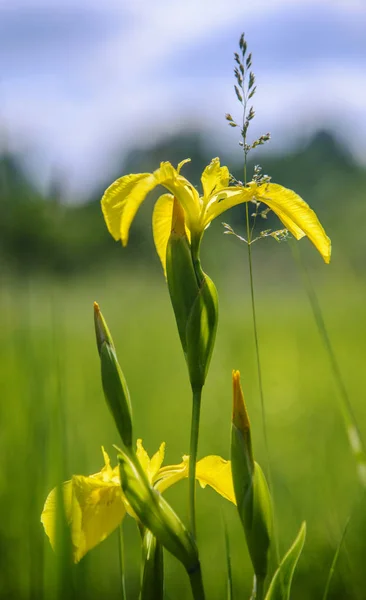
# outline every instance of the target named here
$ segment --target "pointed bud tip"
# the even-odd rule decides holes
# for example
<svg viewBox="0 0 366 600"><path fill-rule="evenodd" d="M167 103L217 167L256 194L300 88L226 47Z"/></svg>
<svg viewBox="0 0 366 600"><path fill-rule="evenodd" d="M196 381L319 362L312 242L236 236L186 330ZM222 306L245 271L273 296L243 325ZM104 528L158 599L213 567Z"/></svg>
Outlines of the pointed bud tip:
<svg viewBox="0 0 366 600"><path fill-rule="evenodd" d="M246 408L243 394L240 381L240 371L234 369L232 373L233 387L233 405L232 422L240 431L245 432L250 430L250 423L248 414Z"/></svg>
<svg viewBox="0 0 366 600"><path fill-rule="evenodd" d="M114 348L114 344L110 333L107 325L100 310L99 304L96 302L94 302L94 320L97 343L99 353L100 353L102 345L105 342Z"/></svg>

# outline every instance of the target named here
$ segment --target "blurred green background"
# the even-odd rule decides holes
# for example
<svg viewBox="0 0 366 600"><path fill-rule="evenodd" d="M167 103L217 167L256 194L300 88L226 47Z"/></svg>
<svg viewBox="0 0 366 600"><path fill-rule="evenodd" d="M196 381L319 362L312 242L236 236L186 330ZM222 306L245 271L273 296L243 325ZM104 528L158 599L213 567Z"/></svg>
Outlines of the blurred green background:
<svg viewBox="0 0 366 600"><path fill-rule="evenodd" d="M41 194L25 172L17 156L5 153L0 160L1 218L0 222L1 312L0 343L0 450L3 464L0 473L0 597L8 599L77 598L120 598L117 532L90 553L78 565L65 569L52 551L39 521L43 503L50 489L73 474L90 474L101 470L103 444L116 464L112 445L120 440L103 399L93 327L93 300L98 301L110 327L132 396L135 430L151 455L163 440L167 442L166 464L176 463L188 451L191 401L187 374L164 277L153 247L151 228L152 196L142 207L132 227L130 243L125 250L108 235L100 210L101 186L84 204L64 203L61 184L56 177L47 194ZM289 244L264 238L253 246L257 311L274 494L281 555L288 548L305 518L308 526L307 542L294 579L293 598L321 598L331 562L348 515L353 514L331 587L330 599L365 599L366 518L364 497L357 481L355 466L346 438L334 381ZM330 134L322 130L306 145L284 155L254 156L274 181L294 189L315 209L333 243L332 263L326 266L306 238L298 243L309 269L361 431L365 432L365 291L364 263L366 239L360 227L366 216L364 197L366 172ZM203 398L199 456L216 453L228 459L231 410L231 369L239 369L252 424L255 455L266 471L267 459L264 446L253 339L246 246L235 237L225 235L219 219L205 232L202 265L219 288L220 318L216 345ZM228 523L234 570L235 598L249 598L252 575L243 534L234 508L209 489L198 490L198 536L208 599L225 598L225 552L222 514ZM105 186L124 173L155 169L161 160L176 162L191 157L184 174L198 186L202 169L220 149L208 149L199 135L181 135L168 138L144 151L131 151L117 173L106 174ZM125 519L127 586L129 598L137 598L139 577L139 537L133 521ZM180 565L166 554L166 598L191 598L186 576ZM187 519L187 481L168 491L166 496L183 519ZM226 213L222 219L244 235L243 208ZM257 231L281 226L271 214L267 221L257 222ZM240 153L236 164L228 162L231 172L241 178Z"/></svg>

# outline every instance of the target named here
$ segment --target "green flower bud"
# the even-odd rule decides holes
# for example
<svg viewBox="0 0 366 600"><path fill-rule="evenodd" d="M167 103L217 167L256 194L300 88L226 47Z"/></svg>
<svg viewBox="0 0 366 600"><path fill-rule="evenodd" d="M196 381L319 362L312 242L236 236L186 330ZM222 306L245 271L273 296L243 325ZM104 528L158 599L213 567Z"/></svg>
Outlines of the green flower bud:
<svg viewBox="0 0 366 600"><path fill-rule="evenodd" d="M132 412L129 392L125 378L118 362L113 342L108 328L97 303L94 306L95 326L98 350L100 355L102 384L105 397L124 445L127 449L132 450L133 437L132 426Z"/></svg>
<svg viewBox="0 0 366 600"><path fill-rule="evenodd" d="M163 555L163 548L156 538L149 530L145 530L142 543L142 566L140 600L163 600L164 596L164 578Z"/></svg>
<svg viewBox="0 0 366 600"><path fill-rule="evenodd" d="M254 461L251 441L250 424L240 383L240 371L233 371L233 411L231 437L231 461L233 482L238 511L245 533L248 549L259 586L263 583L268 571L268 554L271 541L272 519L272 508L270 495L266 479L260 466Z"/></svg>
<svg viewBox="0 0 366 600"><path fill-rule="evenodd" d="M218 314L218 305L216 288L210 279L201 271L200 267L196 268L197 261L193 260L191 247L185 229L183 210L178 201L174 200L171 234L167 245L166 266L168 286L182 346L187 362L192 388L197 389L202 387L205 381L215 340Z"/></svg>
<svg viewBox="0 0 366 600"><path fill-rule="evenodd" d="M121 486L124 494L136 515L143 525L155 536L157 540L183 564L190 574L200 569L197 547L192 537L172 508L158 491L149 484L145 474L136 461L132 461L126 454L122 453L118 455L120 471Z"/></svg>

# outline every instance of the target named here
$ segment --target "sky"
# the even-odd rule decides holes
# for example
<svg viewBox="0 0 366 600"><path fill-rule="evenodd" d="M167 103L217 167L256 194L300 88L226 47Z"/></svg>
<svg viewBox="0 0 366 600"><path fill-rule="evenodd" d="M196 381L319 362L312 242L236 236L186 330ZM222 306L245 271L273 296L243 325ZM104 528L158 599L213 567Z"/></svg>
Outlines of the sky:
<svg viewBox="0 0 366 600"><path fill-rule="evenodd" d="M236 131L229 128L223 117L228 112L240 119L240 109L233 91L233 54L237 49L239 35L244 31L251 51L258 89L255 99L256 116L252 134L272 133L271 150L285 150L310 137L317 129L331 128L335 135L346 141L358 160L366 165L366 0L163 0L0 0L0 129L5 147L22 154L38 181L46 186L56 172L61 173L70 194L85 195L105 177L106 170L120 162L123 154L134 148L146 147L161 137L188 129L204 129L216 148L221 144L236 151L238 139Z"/></svg>

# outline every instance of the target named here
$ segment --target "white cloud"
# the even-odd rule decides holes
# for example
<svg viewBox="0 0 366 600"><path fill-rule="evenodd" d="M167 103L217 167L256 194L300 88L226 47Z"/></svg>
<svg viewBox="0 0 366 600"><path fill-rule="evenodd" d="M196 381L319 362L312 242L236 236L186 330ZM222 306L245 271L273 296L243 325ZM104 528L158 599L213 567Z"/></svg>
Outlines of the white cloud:
<svg viewBox="0 0 366 600"><path fill-rule="evenodd" d="M90 184L98 178L96 166L110 158L109 149L119 141L127 147L132 143L156 136L161 131L175 130L192 115L192 119L200 119L206 127L212 128L213 123L224 136L224 113L235 109L232 91L232 64L228 64L228 77L185 77L184 82L172 73L168 79L164 69L167 60L176 60L197 44L211 43L225 31L237 26L238 31L255 16L263 15L263 37L270 24L269 12L294 6L293 0L258 0L249 4L239 0L187 0L183 3L167 0L123 2L119 0L79 0L76 8L112 14L119 26L94 43L90 39L89 52L84 56L82 67L67 55L67 43L62 66L51 64L49 72L38 72L36 63L32 73L13 73L0 81L0 117L6 122L8 131L20 148L34 139L41 150L38 156L38 169L45 175L55 164L70 174L71 186ZM265 131L270 130L279 137L281 128L294 129L297 122L325 122L339 110L351 120L353 115L366 123L366 108L363 101L366 78L364 71L336 57L334 63L317 63L311 70L282 74L266 72L266 78L261 78L256 103L258 129ZM2 0L0 8L5 10L42 9L75 10L74 0ZM353 19L355 10L363 11L363 2L297 0L296 7L327 6Z"/></svg>

